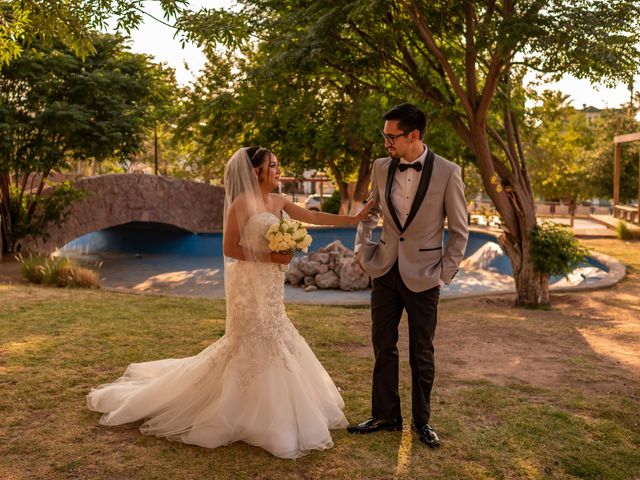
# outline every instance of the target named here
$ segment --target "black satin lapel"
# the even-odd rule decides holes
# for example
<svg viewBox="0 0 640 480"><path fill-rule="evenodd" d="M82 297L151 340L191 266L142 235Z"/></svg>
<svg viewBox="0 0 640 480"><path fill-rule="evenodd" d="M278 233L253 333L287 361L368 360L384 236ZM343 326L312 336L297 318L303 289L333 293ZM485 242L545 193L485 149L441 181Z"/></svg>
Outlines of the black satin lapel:
<svg viewBox="0 0 640 480"><path fill-rule="evenodd" d="M398 218L394 207L392 203L391 196L391 191L394 179L398 164L400 160L399 158L392 158L390 163L389 163L387 179L385 194L386 202L392 218L397 227L400 232L402 232L402 226Z"/></svg>
<svg viewBox="0 0 640 480"><path fill-rule="evenodd" d="M434 159L433 151L429 150L425 159L425 162L420 181L413 203L403 229L400 231L403 231L407 229L414 218L423 201L428 189L433 169Z"/></svg>

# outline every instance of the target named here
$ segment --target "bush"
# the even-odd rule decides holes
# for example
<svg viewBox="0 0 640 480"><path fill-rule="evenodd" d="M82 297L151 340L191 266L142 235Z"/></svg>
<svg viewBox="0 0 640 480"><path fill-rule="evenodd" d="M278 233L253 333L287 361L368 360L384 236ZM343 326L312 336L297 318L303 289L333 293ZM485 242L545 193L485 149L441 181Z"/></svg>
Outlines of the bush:
<svg viewBox="0 0 640 480"><path fill-rule="evenodd" d="M328 199L324 200L322 207L322 211L329 213L338 214L340 210L341 205L340 196L340 192L336 189Z"/></svg>
<svg viewBox="0 0 640 480"><path fill-rule="evenodd" d="M630 230L625 222L619 221L616 227L616 232L619 239L626 240L635 240L640 239L640 233L635 231Z"/></svg>
<svg viewBox="0 0 640 480"><path fill-rule="evenodd" d="M533 257L534 267L537 272L549 275L566 276L586 260L588 251L580 245L574 234L567 228L550 222L546 222L541 225L536 225L533 230L531 236L532 247L531 252Z"/></svg>
<svg viewBox="0 0 640 480"><path fill-rule="evenodd" d="M8 209L0 209L0 216L12 220L5 225L5 250L9 252L16 252L20 250L20 243L26 237L32 236L46 241L49 236L49 226L53 224L59 227L65 223L69 217L72 204L88 196L88 192L74 188L69 180L64 182L51 186L41 194L23 192L16 186L11 186L7 203Z"/></svg>
<svg viewBox="0 0 640 480"><path fill-rule="evenodd" d="M99 281L96 272L90 269L78 265L68 257L55 256L37 255L30 254L27 259L18 254L17 258L20 263L23 276L31 283L49 285L63 287L99 288Z"/></svg>

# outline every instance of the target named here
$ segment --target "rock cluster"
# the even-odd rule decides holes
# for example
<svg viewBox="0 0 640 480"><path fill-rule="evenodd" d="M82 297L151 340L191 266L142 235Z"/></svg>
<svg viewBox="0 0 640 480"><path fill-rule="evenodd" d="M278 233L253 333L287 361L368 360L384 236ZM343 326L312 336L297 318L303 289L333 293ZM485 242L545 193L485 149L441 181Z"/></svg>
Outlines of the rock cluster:
<svg viewBox="0 0 640 480"><path fill-rule="evenodd" d="M286 274L286 281L293 286L303 286L307 292L319 289L339 289L347 291L360 290L368 288L370 284L370 277L360 269L355 260L354 252L343 245L340 241L336 240L328 245L303 257L294 257Z"/></svg>

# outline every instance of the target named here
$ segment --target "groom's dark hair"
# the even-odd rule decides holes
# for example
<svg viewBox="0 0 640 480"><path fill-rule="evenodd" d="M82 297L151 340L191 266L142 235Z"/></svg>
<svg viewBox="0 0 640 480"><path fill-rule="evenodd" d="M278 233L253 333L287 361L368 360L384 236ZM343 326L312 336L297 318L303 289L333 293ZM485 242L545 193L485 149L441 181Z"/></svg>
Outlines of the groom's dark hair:
<svg viewBox="0 0 640 480"><path fill-rule="evenodd" d="M412 104L404 103L395 106L382 116L383 120L399 120L398 126L402 131L407 133L417 129L420 133L420 137L424 137L426 126L426 116L419 108Z"/></svg>

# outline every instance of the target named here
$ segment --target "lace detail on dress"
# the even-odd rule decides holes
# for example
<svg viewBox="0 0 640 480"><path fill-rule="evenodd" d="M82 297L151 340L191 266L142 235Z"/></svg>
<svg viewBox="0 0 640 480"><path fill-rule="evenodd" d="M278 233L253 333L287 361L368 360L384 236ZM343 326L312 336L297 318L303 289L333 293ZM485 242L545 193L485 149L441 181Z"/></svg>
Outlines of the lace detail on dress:
<svg viewBox="0 0 640 480"><path fill-rule="evenodd" d="M235 349L242 348L249 359L246 369L246 374L239 380L243 388L267 365L272 364L277 356L280 361L284 355L295 355L296 343L302 339L286 315L283 301L285 276L279 264L237 261L228 263L225 272L228 290L237 294L227 296L226 334ZM277 216L269 212L264 212L251 218L245 227L248 232L247 238L254 242L252 248L269 250L268 242L264 236L268 228L279 220Z"/></svg>

